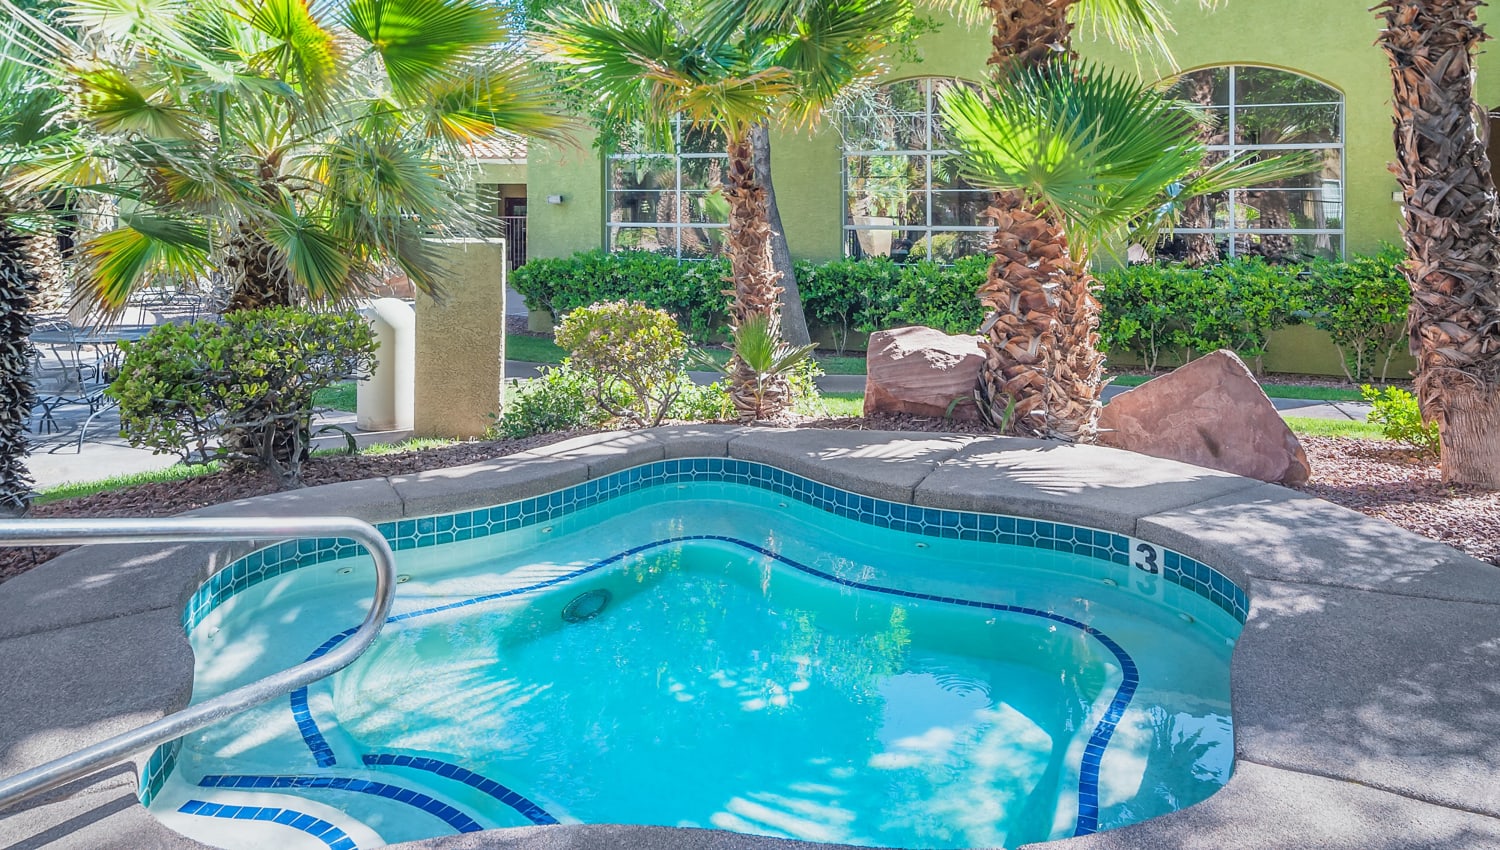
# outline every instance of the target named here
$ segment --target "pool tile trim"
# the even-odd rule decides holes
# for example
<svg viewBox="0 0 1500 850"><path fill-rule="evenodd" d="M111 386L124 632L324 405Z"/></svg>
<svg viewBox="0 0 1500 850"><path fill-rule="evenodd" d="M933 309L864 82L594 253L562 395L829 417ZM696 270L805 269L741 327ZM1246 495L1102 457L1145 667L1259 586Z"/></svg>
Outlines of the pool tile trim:
<svg viewBox="0 0 1500 850"><path fill-rule="evenodd" d="M554 825L559 822L543 808L526 797L499 783L458 765L429 757L382 753L369 753L362 756L363 764L373 767L380 766L401 767L430 772L474 788L511 808L535 825Z"/></svg>
<svg viewBox="0 0 1500 850"><path fill-rule="evenodd" d="M229 805L197 800L190 800L177 810L183 814L234 820L270 822L296 829L322 841L331 850L360 850L355 842L342 830L330 822L305 813L283 808Z"/></svg>
<svg viewBox="0 0 1500 850"><path fill-rule="evenodd" d="M324 789L367 794L391 800L414 807L442 820L459 833L483 831L484 827L476 820L453 806L425 794L387 783L350 777L334 776L274 775L207 775L198 782L199 787L231 789L243 791L281 791L295 789Z"/></svg>
<svg viewBox="0 0 1500 850"><path fill-rule="evenodd" d="M651 487L696 482L725 482L751 486L797 500L828 513L870 525L932 537L1005 544L1075 554L1122 565L1132 563L1131 537L1105 530L1030 518L930 508L873 498L823 484L767 464L723 457L661 460L638 466L539 496L475 510L381 523L377 527L397 551L480 538L552 521L616 497ZM343 538L288 541L263 548L226 566L198 588L183 610L182 626L188 633L228 599L264 581L301 568L359 554L362 550L354 541ZM1165 580L1198 594L1243 623L1248 615L1248 597L1241 587L1212 567L1164 547L1160 549L1160 572Z"/></svg>

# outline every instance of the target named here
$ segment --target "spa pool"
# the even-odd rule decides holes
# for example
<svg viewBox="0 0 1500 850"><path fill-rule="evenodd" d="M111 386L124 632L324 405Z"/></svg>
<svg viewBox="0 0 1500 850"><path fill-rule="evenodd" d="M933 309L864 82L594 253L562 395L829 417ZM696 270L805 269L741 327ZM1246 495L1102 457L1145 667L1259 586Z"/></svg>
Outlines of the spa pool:
<svg viewBox="0 0 1500 850"><path fill-rule="evenodd" d="M163 823L200 841L224 847L363 848L463 831L563 822L685 826L878 847L1009 847L1122 826L1193 804L1222 787L1234 766L1228 662L1246 612L1245 594L1215 570L1148 542L1060 523L912 507L855 495L752 462L719 458L663 461L513 504L381 526L398 551L403 582L382 637L356 664L324 681L157 750L142 777L142 800ZM281 543L233 563L198 590L183 618L196 657L195 698L203 699L326 651L350 634L369 604L372 566L348 540Z"/></svg>

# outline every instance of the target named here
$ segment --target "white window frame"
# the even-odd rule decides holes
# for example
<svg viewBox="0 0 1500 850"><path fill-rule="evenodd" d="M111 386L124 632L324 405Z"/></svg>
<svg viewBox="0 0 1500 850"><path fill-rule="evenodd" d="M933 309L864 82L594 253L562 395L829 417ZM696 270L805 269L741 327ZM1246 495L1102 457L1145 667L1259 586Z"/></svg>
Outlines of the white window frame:
<svg viewBox="0 0 1500 850"><path fill-rule="evenodd" d="M1336 89L1312 77L1282 68L1245 64L1202 67L1186 73L1182 77L1195 73L1210 72L1223 68L1228 70L1228 104L1223 107L1215 105L1214 109L1228 109L1227 144L1207 146L1209 152L1222 153L1228 158L1255 152L1336 150L1339 154L1338 204L1341 212L1339 228L1261 228L1239 227L1241 200L1245 193L1266 190L1248 189L1233 189L1228 192L1228 228L1174 228L1173 234L1208 235L1227 238L1229 258L1240 254L1239 238L1270 235L1303 236L1338 236L1338 258L1345 257L1347 250L1348 202L1346 188L1348 168L1346 146L1346 99ZM1241 108L1260 108L1269 106L1336 106L1338 110L1338 142L1325 143L1265 144L1245 144L1237 142L1238 114ZM1308 79L1339 95L1338 100L1240 105L1238 94L1238 71L1245 68L1266 69ZM1329 185L1294 190L1297 191L1326 191Z"/></svg>
<svg viewBox="0 0 1500 850"><path fill-rule="evenodd" d="M959 156L962 152L955 149L933 149L935 121L940 120L935 101L934 83L947 78L919 77L889 82L886 86L919 81L924 86L924 150L871 150L853 149L841 146L841 208L843 244L841 250L846 257L850 256L851 237L859 232L888 232L893 230L922 233L926 245L927 255L923 257L909 257L909 260L932 260L933 236L943 233L994 233L995 227L982 225L933 225L933 200L935 192L964 190L933 190L933 160L948 156ZM923 158L925 166L925 182L921 189L925 210L925 225L888 226L851 224L849 210L850 158L855 157L873 157L877 156L905 156L911 158ZM973 192L984 192L973 188Z"/></svg>
<svg viewBox="0 0 1500 850"><path fill-rule="evenodd" d="M683 193L683 161L691 159L719 159L725 162L727 171L728 153L683 153L681 149L683 122L681 116L676 116L672 123L673 151L667 152L610 153L606 158L604 211L605 223L605 250L611 253L627 249L616 246L617 231L632 229L670 230L672 234L672 256L679 260L702 259L697 257L683 258L681 232L685 229L708 230L727 230L728 223L686 222L619 222L611 219L614 211L613 196L617 194L628 194L633 190L620 190L613 188L613 172L617 162L672 159L674 178L672 188L659 190L663 197L670 195L679 200L674 206L674 215L679 214L682 207L680 200Z"/></svg>

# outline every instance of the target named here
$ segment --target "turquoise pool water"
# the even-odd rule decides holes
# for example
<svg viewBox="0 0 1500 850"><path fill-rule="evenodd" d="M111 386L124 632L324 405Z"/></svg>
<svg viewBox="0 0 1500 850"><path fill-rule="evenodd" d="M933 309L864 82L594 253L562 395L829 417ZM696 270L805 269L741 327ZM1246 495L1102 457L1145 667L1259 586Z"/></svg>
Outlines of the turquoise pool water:
<svg viewBox="0 0 1500 850"><path fill-rule="evenodd" d="M792 497L739 483L690 482L653 486L504 533L398 553L404 575L391 623L367 655L330 680L186 739L150 808L174 828L220 846L364 847L472 829L554 822L627 823L698 827L881 847L1013 846L1128 824L1198 802L1227 782L1233 764L1227 662L1241 623L1202 596L1137 566L1036 548L920 535L837 517ZM368 602L371 566L355 556L309 565L249 586L209 611L189 633L198 659L196 693L203 698L304 659L357 622Z"/></svg>

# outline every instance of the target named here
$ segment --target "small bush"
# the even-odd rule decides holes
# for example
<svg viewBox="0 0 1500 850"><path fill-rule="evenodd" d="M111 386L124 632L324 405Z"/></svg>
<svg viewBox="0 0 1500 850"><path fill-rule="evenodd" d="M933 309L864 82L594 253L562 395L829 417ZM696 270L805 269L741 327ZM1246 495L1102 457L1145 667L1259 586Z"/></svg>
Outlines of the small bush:
<svg viewBox="0 0 1500 850"><path fill-rule="evenodd" d="M683 387L686 340L671 315L639 303L620 301L581 307L568 314L556 331L556 343L569 352L568 364L589 383L591 398L605 411L640 426L659 426ZM616 402L621 396L629 399L624 405Z"/></svg>
<svg viewBox="0 0 1500 850"><path fill-rule="evenodd" d="M592 400L588 378L565 366L544 368L537 379L511 382L513 389L507 400L504 411L494 430L498 436L516 439L605 423L610 417ZM625 399L617 398L615 403L625 403Z"/></svg>
<svg viewBox="0 0 1500 850"><path fill-rule="evenodd" d="M1367 420L1381 427L1383 433L1387 438L1405 443L1425 453L1436 455L1440 452L1439 430L1436 423L1424 423L1417 398L1411 393L1397 387L1388 387L1382 391L1367 384L1361 387L1362 396L1373 406Z"/></svg>
<svg viewBox="0 0 1500 850"><path fill-rule="evenodd" d="M950 265L924 261L901 266L897 287L898 303L884 318L861 329L876 330L905 325L923 325L951 334L973 334L984 321L985 313L978 299L978 289L985 282L992 259L986 256L963 257Z"/></svg>
<svg viewBox="0 0 1500 850"><path fill-rule="evenodd" d="M1388 245L1375 255L1350 259L1346 262L1315 261L1308 268L1310 283L1309 311L1316 327L1329 333L1342 355L1345 373L1351 382L1374 377L1378 361L1380 381L1386 381L1390 360L1407 340L1407 316L1411 298L1409 284L1400 269L1406 257L1400 248Z"/></svg>
<svg viewBox="0 0 1500 850"><path fill-rule="evenodd" d="M300 486L302 465L308 456L315 392L351 377L364 377L375 366L375 341L367 323L353 313L312 314L288 308L232 312L220 322L200 322L184 326L162 325L139 341L122 343L124 354L121 371L107 392L120 403L121 431L133 445L178 455L188 464L220 460L263 467L277 476L283 486Z"/></svg>
<svg viewBox="0 0 1500 850"><path fill-rule="evenodd" d="M706 385L695 385L684 375L682 388L668 412L668 418L676 420L695 421L719 421L734 418L734 408L728 392L727 384L722 380Z"/></svg>

